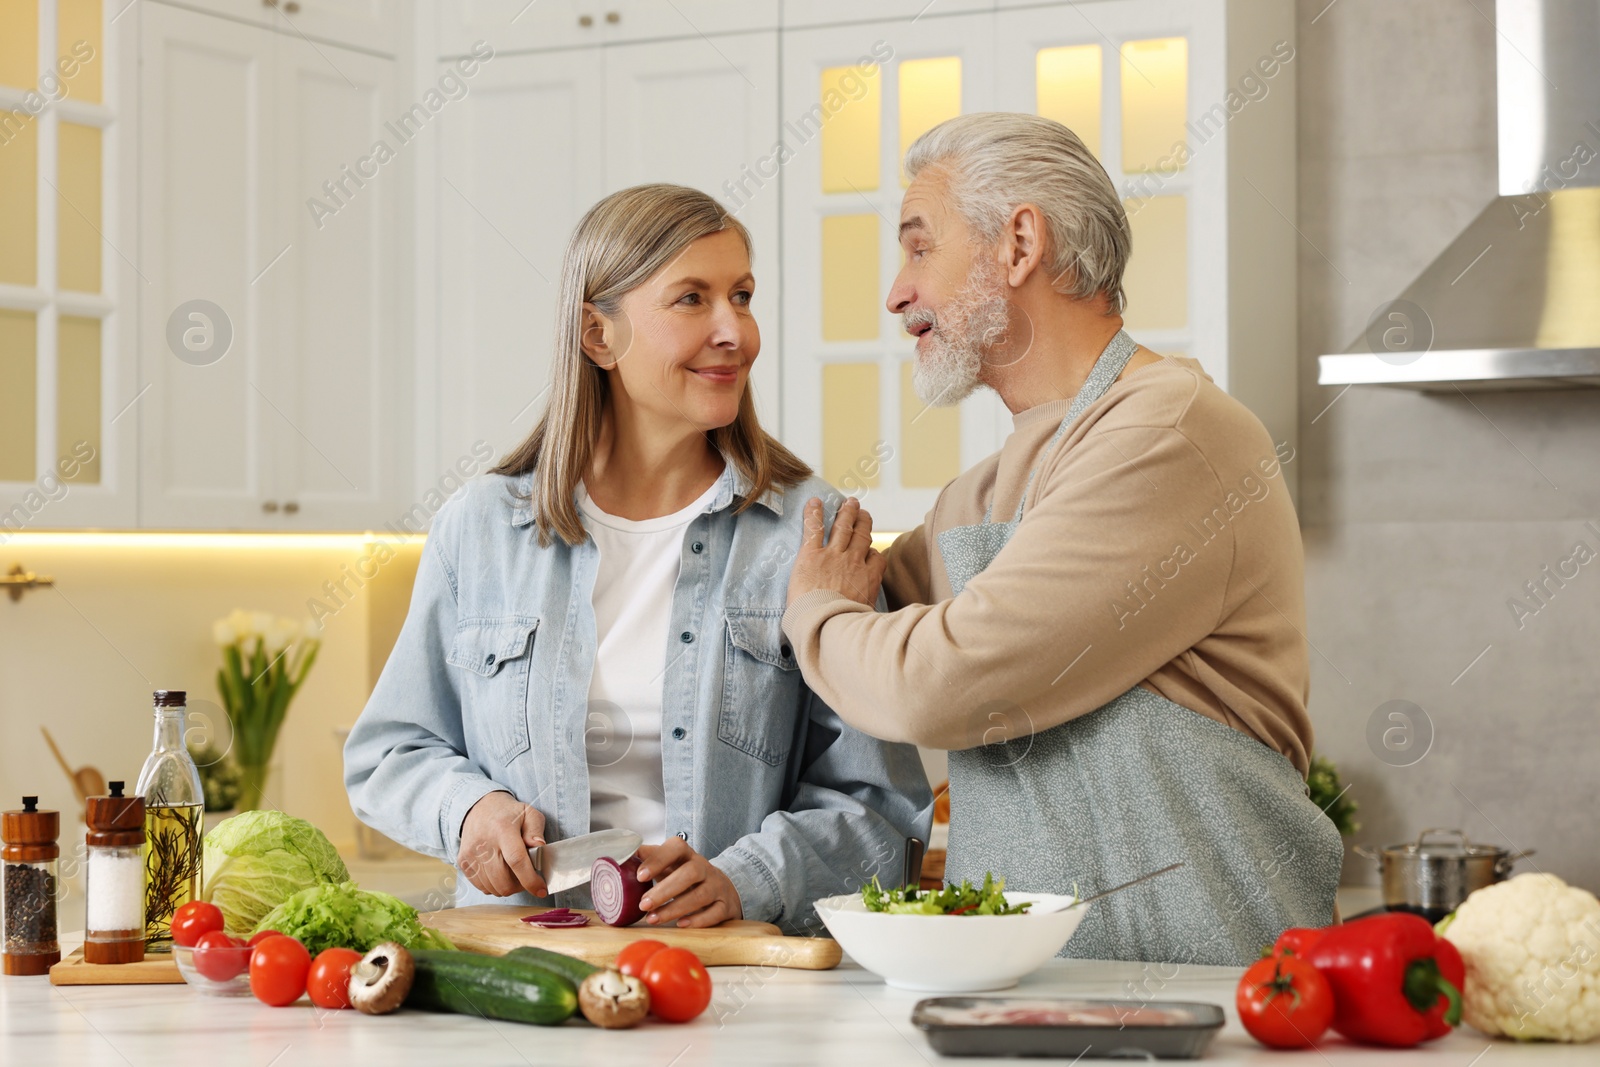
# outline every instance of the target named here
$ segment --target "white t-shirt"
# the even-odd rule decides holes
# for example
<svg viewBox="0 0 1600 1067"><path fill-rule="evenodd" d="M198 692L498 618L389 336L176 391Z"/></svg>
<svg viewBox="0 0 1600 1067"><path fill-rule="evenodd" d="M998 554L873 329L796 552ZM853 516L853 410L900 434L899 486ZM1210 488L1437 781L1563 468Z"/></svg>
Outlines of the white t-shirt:
<svg viewBox="0 0 1600 1067"><path fill-rule="evenodd" d="M602 512L582 486L578 499L580 512L600 554L592 601L596 620L597 650L590 686L585 738L590 780L591 829L626 828L639 832L646 844L660 843L666 836L661 746L662 694L669 653L682 654L668 632L685 531L693 519L703 513L715 495L716 481L701 497L677 513L645 520L628 520Z"/></svg>

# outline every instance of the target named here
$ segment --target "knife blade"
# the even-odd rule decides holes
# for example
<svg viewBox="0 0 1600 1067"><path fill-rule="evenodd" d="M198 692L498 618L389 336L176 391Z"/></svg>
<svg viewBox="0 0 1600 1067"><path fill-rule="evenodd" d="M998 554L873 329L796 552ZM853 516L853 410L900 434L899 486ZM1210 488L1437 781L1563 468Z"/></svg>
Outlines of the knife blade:
<svg viewBox="0 0 1600 1067"><path fill-rule="evenodd" d="M634 831L618 828L598 831L528 849L534 867L544 878L549 892L556 893L589 882L593 863L603 857L621 862L633 856L642 843L642 837Z"/></svg>

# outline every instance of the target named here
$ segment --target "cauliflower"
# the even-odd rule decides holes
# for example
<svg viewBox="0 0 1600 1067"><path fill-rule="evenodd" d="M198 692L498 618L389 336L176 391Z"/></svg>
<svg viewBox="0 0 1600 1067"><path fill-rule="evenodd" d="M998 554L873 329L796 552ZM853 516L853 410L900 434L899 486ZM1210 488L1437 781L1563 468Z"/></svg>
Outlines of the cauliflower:
<svg viewBox="0 0 1600 1067"><path fill-rule="evenodd" d="M1443 936L1457 947L1465 963L1464 1017L1468 1024L1490 1036L1507 1036L1520 1040L1588 1041L1600 1034L1600 901L1593 894L1546 873L1526 873L1475 891L1441 927Z"/></svg>

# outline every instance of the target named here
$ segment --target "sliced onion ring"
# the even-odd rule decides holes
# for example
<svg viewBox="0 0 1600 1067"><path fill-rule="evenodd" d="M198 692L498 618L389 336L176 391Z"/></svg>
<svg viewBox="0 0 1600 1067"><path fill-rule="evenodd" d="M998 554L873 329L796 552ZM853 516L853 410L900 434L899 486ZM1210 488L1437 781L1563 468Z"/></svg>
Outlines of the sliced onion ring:
<svg viewBox="0 0 1600 1067"><path fill-rule="evenodd" d="M589 924L588 916L568 908L558 908L523 917L520 921L544 928L556 928L581 927Z"/></svg>
<svg viewBox="0 0 1600 1067"><path fill-rule="evenodd" d="M603 857L595 862L591 871L591 896L596 912L603 922L615 927L631 926L643 918L644 912L640 904L647 887L637 879L640 860L635 856L622 863Z"/></svg>

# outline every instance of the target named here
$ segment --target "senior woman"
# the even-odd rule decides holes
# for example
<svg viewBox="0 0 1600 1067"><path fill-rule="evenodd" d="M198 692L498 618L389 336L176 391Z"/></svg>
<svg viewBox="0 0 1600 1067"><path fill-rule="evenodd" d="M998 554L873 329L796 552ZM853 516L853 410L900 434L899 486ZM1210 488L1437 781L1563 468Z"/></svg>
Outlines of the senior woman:
<svg viewBox="0 0 1600 1067"><path fill-rule="evenodd" d="M812 901L900 871L907 837L926 838L933 801L915 748L873 739L844 724L806 685L780 627L789 569L808 497L839 498L758 424L747 377L760 348L748 232L710 196L678 185L646 185L612 193L583 216L566 250L559 299L551 400L532 435L489 475L471 482L438 513L425 546L409 613L398 642L345 747L346 786L358 817L402 843L458 865L457 904L504 898L530 904L548 895L527 851L534 845L612 826L638 830L647 922L701 927L740 918L770 921L797 932L813 924ZM588 906L583 888L555 895L567 905Z"/></svg>

